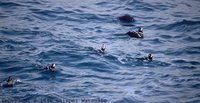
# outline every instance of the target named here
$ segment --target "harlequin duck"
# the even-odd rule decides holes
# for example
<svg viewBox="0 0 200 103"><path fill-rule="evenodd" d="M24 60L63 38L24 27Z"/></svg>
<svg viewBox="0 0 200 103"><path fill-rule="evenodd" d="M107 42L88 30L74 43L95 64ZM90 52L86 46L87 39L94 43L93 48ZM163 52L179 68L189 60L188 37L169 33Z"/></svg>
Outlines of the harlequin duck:
<svg viewBox="0 0 200 103"><path fill-rule="evenodd" d="M126 14L117 18L122 22L134 22L136 20L133 18L134 17L128 14Z"/></svg>
<svg viewBox="0 0 200 103"><path fill-rule="evenodd" d="M99 52L103 54L107 53L106 52L106 47L104 43L101 48L100 50L99 48Z"/></svg>
<svg viewBox="0 0 200 103"><path fill-rule="evenodd" d="M154 55L150 54L146 57L140 58L136 58L137 60L142 61L152 61L153 60L153 56Z"/></svg>
<svg viewBox="0 0 200 103"><path fill-rule="evenodd" d="M141 27L139 27L138 31L130 31L127 33L125 34L127 34L131 37L138 38L143 38L143 28Z"/></svg>
<svg viewBox="0 0 200 103"><path fill-rule="evenodd" d="M14 81L12 77L13 76L9 76L6 80L4 84L1 86L6 87L13 87L14 85Z"/></svg>
<svg viewBox="0 0 200 103"><path fill-rule="evenodd" d="M56 64L52 63L54 64L49 65L51 66L47 66L43 69L45 70L50 71L56 71Z"/></svg>

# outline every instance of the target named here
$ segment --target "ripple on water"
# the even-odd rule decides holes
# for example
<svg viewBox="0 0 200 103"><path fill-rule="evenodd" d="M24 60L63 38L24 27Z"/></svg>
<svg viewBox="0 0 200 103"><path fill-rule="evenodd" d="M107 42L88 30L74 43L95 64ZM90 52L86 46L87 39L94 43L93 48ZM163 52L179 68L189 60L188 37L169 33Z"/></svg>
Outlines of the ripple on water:
<svg viewBox="0 0 200 103"><path fill-rule="evenodd" d="M196 21L186 20L185 19L183 20L182 21L169 24L167 24L160 26L159 30L160 29L171 30L183 32L190 32L198 29L200 25L200 21Z"/></svg>
<svg viewBox="0 0 200 103"><path fill-rule="evenodd" d="M16 9L16 7L18 7L22 6L22 5L18 3L11 1L13 2L10 2L6 1L8 2L2 1L0 1L0 7L6 9L10 8L11 9Z"/></svg>
<svg viewBox="0 0 200 103"><path fill-rule="evenodd" d="M140 102L139 100L132 98L123 98L123 99L112 102L115 103L136 103L134 102L138 103L142 103L145 102L141 100Z"/></svg>
<svg viewBox="0 0 200 103"><path fill-rule="evenodd" d="M185 37L182 39L188 42L196 42L200 41L200 38L198 37L192 36L189 36Z"/></svg>

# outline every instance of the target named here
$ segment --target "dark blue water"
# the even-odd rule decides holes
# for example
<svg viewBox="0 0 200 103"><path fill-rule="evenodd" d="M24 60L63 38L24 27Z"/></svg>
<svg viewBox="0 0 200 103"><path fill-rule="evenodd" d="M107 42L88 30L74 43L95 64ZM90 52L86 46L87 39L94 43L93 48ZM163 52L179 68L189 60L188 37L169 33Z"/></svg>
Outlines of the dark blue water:
<svg viewBox="0 0 200 103"><path fill-rule="evenodd" d="M110 103L200 103L200 8L200 0L0 0L0 77L1 83L10 75L22 81L11 88L0 88L0 100L12 100L31 101L37 99L63 100L64 99L94 99L98 98L107 100ZM144 39L133 39L124 33L135 30L140 26L144 27ZM134 16L136 21L130 26L123 26L117 18L125 14L129 14ZM41 71L42 68L54 62L59 67L57 71L52 73ZM135 58L147 56L150 52L155 56L154 61L148 62L137 61ZM107 54L101 56L97 51L104 43L107 48Z"/></svg>

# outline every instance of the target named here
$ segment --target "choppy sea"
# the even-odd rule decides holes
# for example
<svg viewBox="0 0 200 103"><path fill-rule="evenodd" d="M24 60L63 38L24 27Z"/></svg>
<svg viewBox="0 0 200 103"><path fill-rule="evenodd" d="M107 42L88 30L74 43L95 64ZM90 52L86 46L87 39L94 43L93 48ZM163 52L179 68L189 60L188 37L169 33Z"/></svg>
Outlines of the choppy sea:
<svg viewBox="0 0 200 103"><path fill-rule="evenodd" d="M92 103L91 99L100 99L104 102L113 103L200 103L200 0L0 0L0 78L1 84L9 76L22 81L9 88L0 87L0 103L7 102L14 100L19 100L24 103L28 101L44 103L46 99L51 102L63 102L60 100L67 100L72 103L77 100L88 99L88 101L83 103ZM138 27L144 27L144 39L130 38L125 32L137 30ZM128 26L121 23L118 19L118 17L126 14L132 15L135 19L135 22ZM136 58L147 56L151 52L155 58L152 62L145 62L134 59ZM57 66L57 72L48 72L41 70L46 66L53 63ZM104 55L97 52L103 43L108 51Z"/></svg>

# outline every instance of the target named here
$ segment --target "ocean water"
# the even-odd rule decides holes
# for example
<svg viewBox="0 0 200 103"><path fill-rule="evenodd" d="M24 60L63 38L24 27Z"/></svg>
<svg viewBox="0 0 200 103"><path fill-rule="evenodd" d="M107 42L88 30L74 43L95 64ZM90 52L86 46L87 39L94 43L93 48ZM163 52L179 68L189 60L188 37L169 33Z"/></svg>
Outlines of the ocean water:
<svg viewBox="0 0 200 103"><path fill-rule="evenodd" d="M59 102L74 103L83 99L90 101L100 99L108 103L200 103L200 0L0 0L0 78L1 84L9 76L13 76L14 79L18 79L22 82L16 84L11 88L0 88L0 103L18 100L21 102L39 102L43 103L46 98L48 102ZM144 38L140 39L130 38L125 32L137 30L141 25L144 29ZM129 14L134 16L135 22L128 26L124 25L117 18L125 14ZM137 61L135 58L147 56L151 52L154 56L154 60L150 62ZM56 72L46 72L41 69L52 63L56 64L58 68ZM107 53L103 55L97 52L103 43L106 45Z"/></svg>

